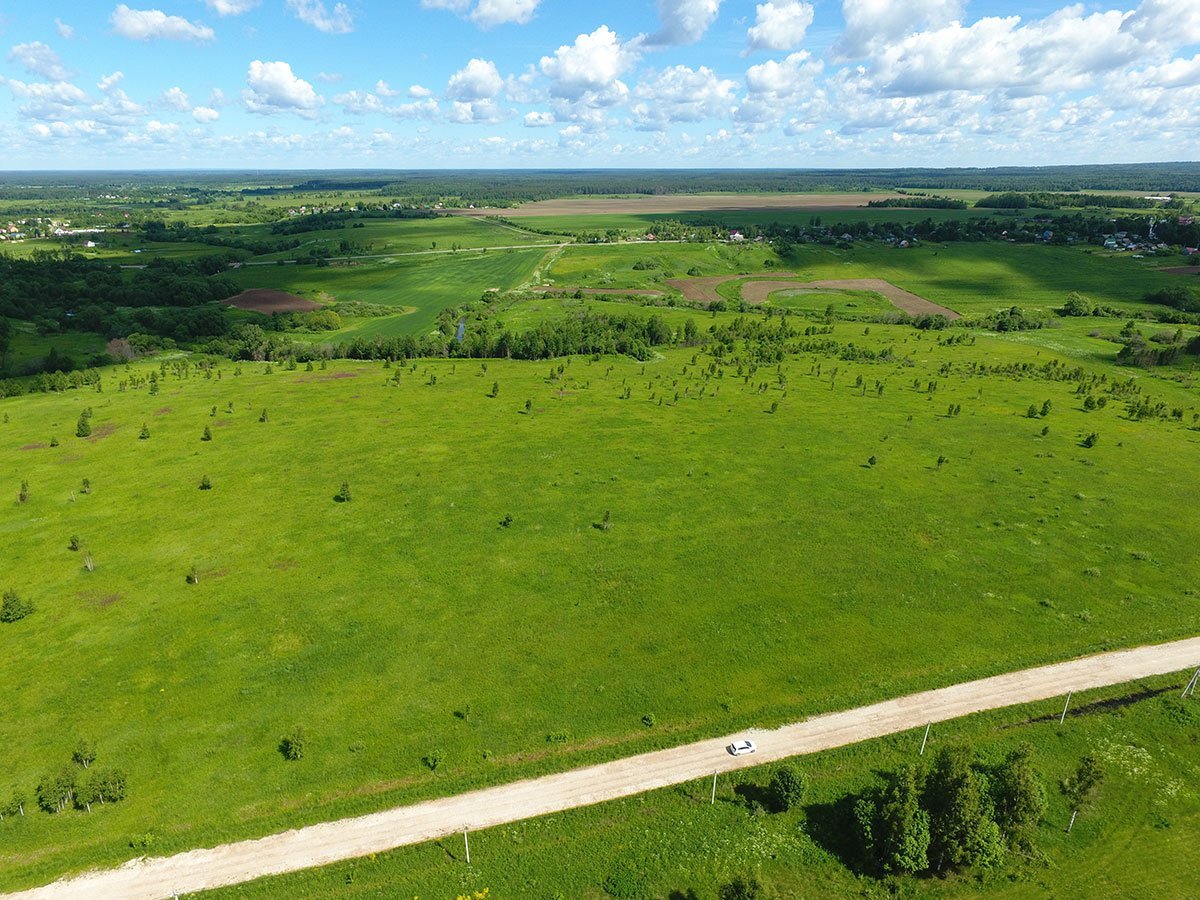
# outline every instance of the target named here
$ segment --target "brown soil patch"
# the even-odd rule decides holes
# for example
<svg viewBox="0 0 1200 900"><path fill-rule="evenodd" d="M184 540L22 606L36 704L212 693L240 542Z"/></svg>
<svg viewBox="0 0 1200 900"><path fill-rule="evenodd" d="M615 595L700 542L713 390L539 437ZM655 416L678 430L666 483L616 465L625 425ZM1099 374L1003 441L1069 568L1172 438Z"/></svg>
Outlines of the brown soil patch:
<svg viewBox="0 0 1200 900"><path fill-rule="evenodd" d="M360 377L359 373L355 372L337 372L318 375L305 375L296 379L296 383L303 383L322 382L354 378Z"/></svg>
<svg viewBox="0 0 1200 900"><path fill-rule="evenodd" d="M940 314L951 320L962 318L958 313L896 286L882 279L864 278L854 279L821 280L808 282L781 282L759 281L748 283L742 288L742 297L749 303L760 303L765 301L772 292L783 289L794 288L820 290L858 290L875 292L885 297L896 307L912 316Z"/></svg>
<svg viewBox="0 0 1200 900"><path fill-rule="evenodd" d="M47 448L48 445L44 443L32 443L20 447L19 449L23 451L29 451L43 449Z"/></svg>
<svg viewBox="0 0 1200 900"><path fill-rule="evenodd" d="M730 281L751 278L766 278L795 277L795 273L787 272L774 272L769 274L748 274L728 276L706 276L702 277L669 279L665 282L681 292L687 300L709 303L722 299L716 290L718 286Z"/></svg>
<svg viewBox="0 0 1200 900"><path fill-rule="evenodd" d="M90 591L82 591L77 594L79 599L90 603L98 608L105 608L123 599L122 595L118 593L103 595L98 592Z"/></svg>
<svg viewBox="0 0 1200 900"><path fill-rule="evenodd" d="M653 214L760 209L837 211L864 207L870 201L901 196L885 193L772 193L768 194L684 194L619 198L560 199L529 202L513 208L491 208L447 210L451 214L477 217L496 216L515 218L538 216L575 216L649 213Z"/></svg>
<svg viewBox="0 0 1200 900"><path fill-rule="evenodd" d="M564 288L544 286L531 288L534 292L543 293L551 296L562 297L568 297L578 292L588 296L628 296L661 297L665 294L661 291L650 289L622 289Z"/></svg>
<svg viewBox="0 0 1200 900"><path fill-rule="evenodd" d="M98 426L94 428L91 434L87 439L90 443L96 443L116 432L119 426L110 423Z"/></svg>
<svg viewBox="0 0 1200 900"><path fill-rule="evenodd" d="M1166 267L1156 270L1167 274L1186 276L1200 276L1200 266L1180 266L1176 267Z"/></svg>
<svg viewBox="0 0 1200 900"><path fill-rule="evenodd" d="M264 314L298 312L308 312L321 308L318 303L282 291L265 289L252 289L222 301L241 310L257 312Z"/></svg>
<svg viewBox="0 0 1200 900"><path fill-rule="evenodd" d="M157 410L152 414L155 416L161 416L166 415L172 412L174 410L169 406L167 407L163 407Z"/></svg>
<svg viewBox="0 0 1200 900"><path fill-rule="evenodd" d="M289 571L296 568L298 564L296 561L288 559L282 559L276 561L272 564L272 568L281 571Z"/></svg>

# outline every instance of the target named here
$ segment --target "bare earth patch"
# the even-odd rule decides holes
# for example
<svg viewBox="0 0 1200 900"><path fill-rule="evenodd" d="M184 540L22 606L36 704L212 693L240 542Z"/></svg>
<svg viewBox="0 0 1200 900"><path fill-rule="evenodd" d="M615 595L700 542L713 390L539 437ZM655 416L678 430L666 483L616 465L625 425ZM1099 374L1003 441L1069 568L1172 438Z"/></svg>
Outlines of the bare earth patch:
<svg viewBox="0 0 1200 900"><path fill-rule="evenodd" d="M875 292L885 297L896 307L912 316L940 314L951 320L962 318L958 313L896 286L882 279L864 278L852 279L821 280L808 282L755 281L745 284L742 289L742 297L749 303L762 303L775 291L790 288L820 290L859 290Z"/></svg>
<svg viewBox="0 0 1200 900"><path fill-rule="evenodd" d="M251 289L222 301L238 309L266 314L296 312L308 312L321 308L318 303L282 291L265 289Z"/></svg>
<svg viewBox="0 0 1200 900"><path fill-rule="evenodd" d="M1176 267L1167 267L1156 269L1159 271L1169 274L1187 276L1200 276L1200 266L1180 266Z"/></svg>
<svg viewBox="0 0 1200 900"><path fill-rule="evenodd" d="M94 591L82 591L77 595L80 600L88 602L97 608L105 608L121 600L123 595L115 593L105 595Z"/></svg>
<svg viewBox="0 0 1200 900"><path fill-rule="evenodd" d="M87 439L90 443L96 443L114 433L118 430L118 426L110 423L98 426L94 428L91 434Z"/></svg>
<svg viewBox="0 0 1200 900"><path fill-rule="evenodd" d="M716 290L718 286L730 281L752 278L766 278L795 277L795 273L787 272L774 272L770 274L721 276L707 276L701 277L668 279L665 283L680 291L687 300L709 303L722 299Z"/></svg>
<svg viewBox="0 0 1200 900"><path fill-rule="evenodd" d="M161 416L166 415L172 412L172 408L168 406L169 407L163 407L157 410L152 414L155 416Z"/></svg>
<svg viewBox="0 0 1200 900"><path fill-rule="evenodd" d="M529 202L513 208L491 208L448 210L451 214L478 217L495 216L514 218L537 216L567 216L617 214L663 214L667 213L765 209L838 211L864 207L869 201L901 196L887 193L773 193L769 194L752 194L694 195L684 194L622 198L559 199Z"/></svg>
<svg viewBox="0 0 1200 900"><path fill-rule="evenodd" d="M355 378L359 378L359 373L355 372L336 372L317 375L304 375L296 379L296 383L301 383L324 382L336 380Z"/></svg>
<svg viewBox="0 0 1200 900"><path fill-rule="evenodd" d="M45 449L48 445L44 443L31 443L18 448L22 451L30 451L34 450Z"/></svg>

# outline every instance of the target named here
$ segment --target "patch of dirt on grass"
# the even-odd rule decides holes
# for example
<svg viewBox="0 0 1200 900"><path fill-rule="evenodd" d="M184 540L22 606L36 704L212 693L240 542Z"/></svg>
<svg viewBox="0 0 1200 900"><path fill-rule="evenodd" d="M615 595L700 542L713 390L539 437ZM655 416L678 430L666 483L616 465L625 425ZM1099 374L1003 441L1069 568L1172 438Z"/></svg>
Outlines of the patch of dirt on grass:
<svg viewBox="0 0 1200 900"><path fill-rule="evenodd" d="M97 608L105 608L123 599L123 594L115 593L105 595L95 591L81 591L77 595L80 600L90 603Z"/></svg>
<svg viewBox="0 0 1200 900"><path fill-rule="evenodd" d="M289 571L294 569L299 565L295 560L287 559L280 559L272 563L272 568L279 571Z"/></svg>
<svg viewBox="0 0 1200 900"><path fill-rule="evenodd" d="M1200 266L1180 266L1176 267L1171 267L1159 268L1156 270L1167 274L1186 276L1200 276Z"/></svg>
<svg viewBox="0 0 1200 900"><path fill-rule="evenodd" d="M168 406L167 407L163 407L157 410L152 414L155 416L161 416L169 414L174 410Z"/></svg>
<svg viewBox="0 0 1200 900"><path fill-rule="evenodd" d="M18 449L25 451L44 449L49 446L45 443L32 443L23 446Z"/></svg>
<svg viewBox="0 0 1200 900"><path fill-rule="evenodd" d="M238 309L266 314L296 312L309 312L321 308L320 304L282 291L265 289L251 289L222 301Z"/></svg>
<svg viewBox="0 0 1200 900"><path fill-rule="evenodd" d="M305 375L296 379L296 383L302 383L323 382L360 377L360 373L354 372L335 372L318 375Z"/></svg>
<svg viewBox="0 0 1200 900"><path fill-rule="evenodd" d="M94 444L118 431L118 425L109 423L109 424L100 425L93 429L92 434L86 439L90 442Z"/></svg>
<svg viewBox="0 0 1200 900"><path fill-rule="evenodd" d="M710 303L723 299L717 291L717 287L727 282L741 279L795 277L795 273L787 272L766 273L720 276L705 276L701 277L668 279L665 283L680 291L687 300Z"/></svg>

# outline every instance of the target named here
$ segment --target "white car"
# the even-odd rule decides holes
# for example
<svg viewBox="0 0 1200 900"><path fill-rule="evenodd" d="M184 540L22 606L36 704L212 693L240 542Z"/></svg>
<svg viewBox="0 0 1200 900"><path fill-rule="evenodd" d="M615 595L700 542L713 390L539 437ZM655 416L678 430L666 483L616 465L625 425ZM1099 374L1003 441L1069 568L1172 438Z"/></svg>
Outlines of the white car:
<svg viewBox="0 0 1200 900"><path fill-rule="evenodd" d="M757 749L755 744L752 740L744 739L732 743L727 747L727 751L734 756L740 756L754 753Z"/></svg>

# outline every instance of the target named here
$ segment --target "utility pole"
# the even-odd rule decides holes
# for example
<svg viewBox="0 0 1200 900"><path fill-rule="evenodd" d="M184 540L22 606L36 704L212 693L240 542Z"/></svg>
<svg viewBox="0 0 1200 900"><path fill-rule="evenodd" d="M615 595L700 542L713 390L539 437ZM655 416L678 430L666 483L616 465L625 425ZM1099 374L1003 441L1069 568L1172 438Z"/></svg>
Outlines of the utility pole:
<svg viewBox="0 0 1200 900"><path fill-rule="evenodd" d="M1060 726L1064 723L1067 712L1072 695L1070 690L1067 695L1066 700L1062 714L1060 718Z"/></svg>
<svg viewBox="0 0 1200 900"><path fill-rule="evenodd" d="M931 727L931 723L928 723L925 731L919 754L919 756L923 756L924 750L925 752L927 742Z"/></svg>
<svg viewBox="0 0 1200 900"><path fill-rule="evenodd" d="M712 786L712 790L710 802L710 805L715 805L715 795L717 783L717 778L718 774L717 771L714 771Z"/></svg>
<svg viewBox="0 0 1200 900"><path fill-rule="evenodd" d="M465 852L467 865L470 865L470 856L468 836L468 831L466 826L464 824L463 832Z"/></svg>
<svg viewBox="0 0 1200 900"><path fill-rule="evenodd" d="M1197 684L1200 683L1200 668L1198 668L1189 681L1181 696L1185 698L1190 695L1194 695L1197 687Z"/></svg>

